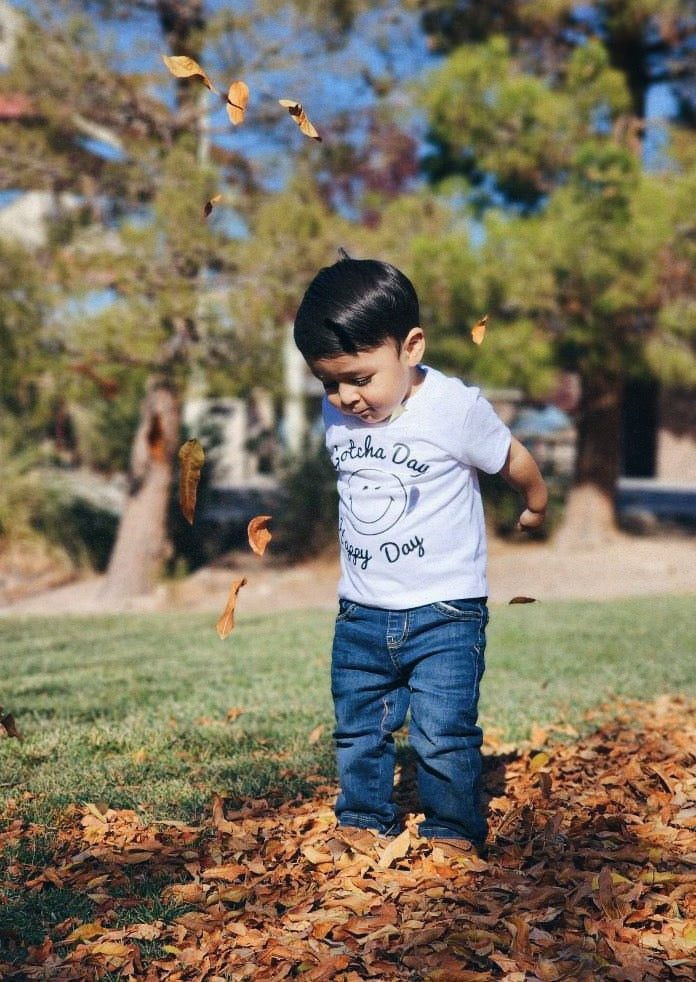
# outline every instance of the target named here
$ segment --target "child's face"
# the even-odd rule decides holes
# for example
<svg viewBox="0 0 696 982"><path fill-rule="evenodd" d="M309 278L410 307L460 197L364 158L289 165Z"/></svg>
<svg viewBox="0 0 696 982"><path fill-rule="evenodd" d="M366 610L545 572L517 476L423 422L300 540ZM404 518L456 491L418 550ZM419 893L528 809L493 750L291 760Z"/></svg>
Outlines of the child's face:
<svg viewBox="0 0 696 982"><path fill-rule="evenodd" d="M389 340L376 348L354 354L345 354L330 358L319 359L311 364L312 371L323 384L329 403L346 415L358 417L368 424L385 422L421 382L421 375L417 367L422 358L425 346L424 336L421 328L413 328L398 351L395 341Z"/></svg>

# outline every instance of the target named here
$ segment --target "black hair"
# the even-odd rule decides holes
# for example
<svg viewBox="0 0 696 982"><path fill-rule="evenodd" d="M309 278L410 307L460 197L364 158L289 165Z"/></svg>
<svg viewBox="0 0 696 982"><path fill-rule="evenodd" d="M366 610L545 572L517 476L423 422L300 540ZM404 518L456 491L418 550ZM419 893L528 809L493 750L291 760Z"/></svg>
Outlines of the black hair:
<svg viewBox="0 0 696 982"><path fill-rule="evenodd" d="M322 268L307 288L295 318L294 337L297 346L307 362L370 350L391 339L396 343L398 351L410 331L420 323L419 303L415 289L409 279L393 265L375 260L355 260L339 249L339 260L333 265Z"/></svg>

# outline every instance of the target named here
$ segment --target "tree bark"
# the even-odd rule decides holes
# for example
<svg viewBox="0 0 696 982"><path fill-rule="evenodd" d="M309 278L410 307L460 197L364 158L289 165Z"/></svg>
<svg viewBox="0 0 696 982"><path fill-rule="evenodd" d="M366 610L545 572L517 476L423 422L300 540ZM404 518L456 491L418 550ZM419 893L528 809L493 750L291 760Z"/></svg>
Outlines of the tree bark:
<svg viewBox="0 0 696 982"><path fill-rule="evenodd" d="M140 423L135 437L131 459L130 492L120 521L116 540L110 559L101 595L106 602L117 603L148 594L153 588L171 549L167 529L167 514L174 469L175 455L179 440L181 411L179 401L167 379L157 377L150 380L142 406Z"/></svg>
<svg viewBox="0 0 696 982"><path fill-rule="evenodd" d="M554 540L557 547L572 549L601 547L617 536L614 508L615 489L620 467L621 408L623 395L623 377L609 370L597 370L582 376L581 381L582 390L577 425L577 447L574 484L566 500L563 519Z"/></svg>

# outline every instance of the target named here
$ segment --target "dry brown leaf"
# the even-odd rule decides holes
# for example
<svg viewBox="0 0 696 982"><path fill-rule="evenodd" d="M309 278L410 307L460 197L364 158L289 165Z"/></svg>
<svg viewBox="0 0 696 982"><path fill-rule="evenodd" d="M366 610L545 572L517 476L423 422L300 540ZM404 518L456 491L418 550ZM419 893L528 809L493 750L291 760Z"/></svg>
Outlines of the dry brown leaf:
<svg viewBox="0 0 696 982"><path fill-rule="evenodd" d="M189 523L193 524L197 495L197 491L205 458L205 453L201 444L197 439L188 439L180 448L178 454L180 462L179 497L179 502L183 515Z"/></svg>
<svg viewBox="0 0 696 982"><path fill-rule="evenodd" d="M407 829L397 836L393 838L383 851L381 852L378 864L380 868L388 868L397 859L401 859L408 853L411 843L409 830Z"/></svg>
<svg viewBox="0 0 696 982"><path fill-rule="evenodd" d="M18 819L16 800L0 817L0 848L8 859L3 884L18 914L33 910L42 891L87 898L99 907L81 923L82 907L75 905L32 946L6 930L0 948L0 977L73 981L110 976L166 982L224 978L270 982L286 979L410 982L415 976L434 982L485 982L500 978L554 982L559 979L692 982L696 921L693 886L696 851L695 831L678 823L693 801L693 748L696 738L696 703L675 697L648 704L616 700L585 720L587 736L558 725L559 741L548 740L547 760L525 747L511 753L488 750L483 780L490 798L489 862L473 866L438 858L437 849L419 836L415 797L404 783L397 788L407 827L394 841L365 832L358 842L337 826L333 812L337 787L318 775L316 790L301 796L274 784L269 798L246 798L224 817L222 797L213 794L212 811L194 827L179 821L153 822L132 811L95 803L68 809L49 834L34 819ZM163 920L142 906L142 882L160 882L160 900L182 908ZM139 923L123 924L122 907L138 908ZM275 761L279 748L259 746L259 754ZM548 771L554 793L545 795L539 781Z"/></svg>
<svg viewBox="0 0 696 982"><path fill-rule="evenodd" d="M235 610L238 592L247 582L247 578L243 577L234 581L231 587L226 607L223 613L216 623L216 629L220 638L224 640L231 632L234 627L235 621Z"/></svg>
<svg viewBox="0 0 696 982"><path fill-rule="evenodd" d="M4 730L7 736L8 737L17 739L21 742L23 742L23 737L16 725L13 715L9 712L4 715L0 716L0 725ZM2 707L0 705L0 712L2 711Z"/></svg>
<svg viewBox="0 0 696 982"><path fill-rule="evenodd" d="M537 599L530 597L521 595L519 596L515 596L509 600L509 604L526 604L535 603Z"/></svg>
<svg viewBox="0 0 696 982"><path fill-rule="evenodd" d="M162 59L172 75L178 78L186 78L195 77L199 78L208 89L214 93L219 94L219 92L199 63L192 58L184 55L176 56L172 56L162 55Z"/></svg>
<svg viewBox="0 0 696 982"><path fill-rule="evenodd" d="M270 515L258 515L251 519L248 525L248 539L250 547L255 554L260 557L264 554L267 546L272 539L272 535L267 527L272 518Z"/></svg>
<svg viewBox="0 0 696 982"><path fill-rule="evenodd" d="M293 118L300 128L303 134L320 142L322 138L307 116L302 105L294 100L284 99L279 99L279 104L288 110L289 114Z"/></svg>
<svg viewBox="0 0 696 982"><path fill-rule="evenodd" d="M205 204L203 210L203 214L206 219L212 212L214 205L218 203L222 200L222 194L216 194L209 199Z"/></svg>
<svg viewBox="0 0 696 982"><path fill-rule="evenodd" d="M318 742L324 730L324 724L319 724L311 731L309 735L308 742L310 745Z"/></svg>
<svg viewBox="0 0 696 982"><path fill-rule="evenodd" d="M479 345L483 342L486 332L486 327L488 319L488 315L486 314L472 327L471 331L472 339L475 344Z"/></svg>
<svg viewBox="0 0 696 982"><path fill-rule="evenodd" d="M231 83L229 87L226 102L226 108L229 119L235 126L240 124L244 121L245 113L248 104L249 96L249 90L247 84L240 80Z"/></svg>

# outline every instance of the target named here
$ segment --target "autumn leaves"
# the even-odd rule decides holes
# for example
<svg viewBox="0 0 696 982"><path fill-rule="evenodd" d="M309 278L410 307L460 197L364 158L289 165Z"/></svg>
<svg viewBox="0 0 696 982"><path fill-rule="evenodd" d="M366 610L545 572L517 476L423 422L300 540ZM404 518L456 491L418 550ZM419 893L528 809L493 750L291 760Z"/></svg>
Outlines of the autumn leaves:
<svg viewBox="0 0 696 982"><path fill-rule="evenodd" d="M170 56L162 55L163 61L173 76L180 78L198 78L212 92L221 97L225 104L229 120L236 126L244 122L245 114L249 100L249 89L245 82L238 80L231 82L226 95L222 95L204 70L193 58L186 56ZM305 135L318 141L322 141L319 133L307 117L301 104L295 100L279 99L279 104L286 109Z"/></svg>
<svg viewBox="0 0 696 982"><path fill-rule="evenodd" d="M180 447L178 455L180 463L179 486L179 502L182 513L189 523L193 525L197 496L197 491L205 458L205 452L200 442L196 439L189 439ZM248 541L251 549L259 558L263 555L272 537L268 527L272 515L260 515L251 519L248 526ZM247 583L247 577L242 577L232 583L225 610L216 623L216 629L220 638L224 640L234 628L237 597L241 588Z"/></svg>

